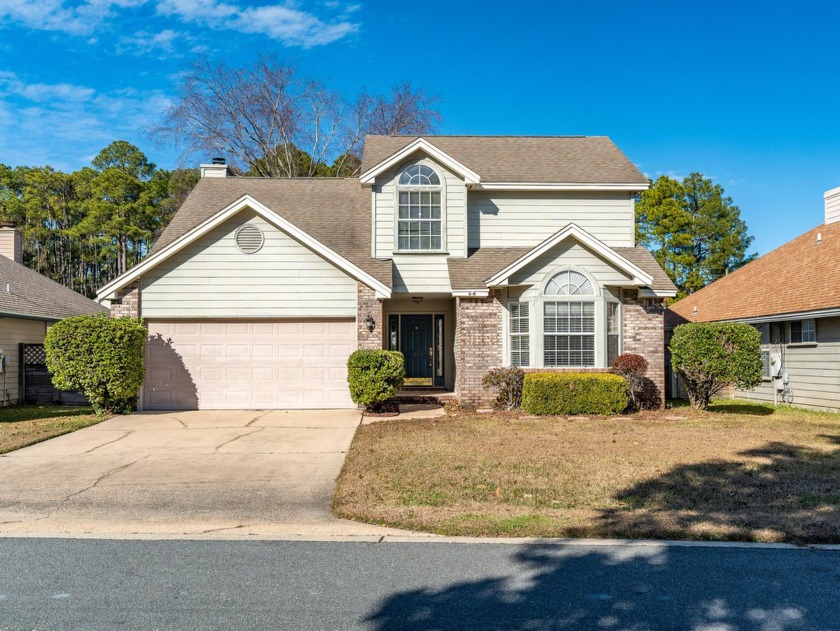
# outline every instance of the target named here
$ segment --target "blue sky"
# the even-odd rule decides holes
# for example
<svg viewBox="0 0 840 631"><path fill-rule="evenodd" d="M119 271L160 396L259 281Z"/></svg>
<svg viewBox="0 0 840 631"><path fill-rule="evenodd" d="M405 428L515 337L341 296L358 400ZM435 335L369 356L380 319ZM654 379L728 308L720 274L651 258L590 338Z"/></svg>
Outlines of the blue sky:
<svg viewBox="0 0 840 631"><path fill-rule="evenodd" d="M171 168L179 163L173 150L155 147L142 133L170 103L177 74L195 55L205 54L236 65L251 62L259 51L273 51L350 96L363 87L381 92L405 78L442 96L443 134L608 134L650 178L666 173L680 178L695 170L721 183L740 209L755 239L753 250L763 254L823 221L823 191L840 185L840 53L836 37L840 8L835 2L525 2L521 3L436 1L402 3L366 0L329 0L276 3L235 0L0 0L0 162L78 169L113 139L123 138L137 144L159 165Z"/></svg>

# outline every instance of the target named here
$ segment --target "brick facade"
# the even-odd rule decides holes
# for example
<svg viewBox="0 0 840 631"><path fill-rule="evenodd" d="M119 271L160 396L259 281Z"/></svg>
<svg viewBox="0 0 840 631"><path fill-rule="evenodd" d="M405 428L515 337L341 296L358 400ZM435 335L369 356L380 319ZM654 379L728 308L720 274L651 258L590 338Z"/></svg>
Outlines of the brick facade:
<svg viewBox="0 0 840 631"><path fill-rule="evenodd" d="M499 300L495 297L479 299L460 297L456 299L455 313L456 325L454 346L456 373L455 392L461 405L480 407L490 407L494 399L493 393L484 389L481 383L483 376L491 369L502 365L503 308Z"/></svg>
<svg viewBox="0 0 840 631"><path fill-rule="evenodd" d="M382 348L383 332L386 324L383 317L383 302L375 296L375 291L361 283L357 283L357 346L359 350L374 350ZM368 330L365 320L369 314L375 320L375 326L372 332Z"/></svg>
<svg viewBox="0 0 840 631"><path fill-rule="evenodd" d="M657 298L639 298L637 290L623 290L623 352L641 355L647 360L649 365L645 390L645 397L649 404L660 407L664 406L665 380L664 300Z"/></svg>
<svg viewBox="0 0 840 631"><path fill-rule="evenodd" d="M134 282L119 291L117 296L119 300L119 304L111 303L111 317L127 317L140 318L141 299L139 287L139 282Z"/></svg>

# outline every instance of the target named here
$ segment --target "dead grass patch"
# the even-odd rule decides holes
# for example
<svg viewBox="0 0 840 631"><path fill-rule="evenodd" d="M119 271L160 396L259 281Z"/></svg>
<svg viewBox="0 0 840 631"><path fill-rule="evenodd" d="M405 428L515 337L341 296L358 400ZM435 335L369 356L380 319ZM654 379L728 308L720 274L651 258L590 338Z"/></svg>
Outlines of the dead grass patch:
<svg viewBox="0 0 840 631"><path fill-rule="evenodd" d="M0 454L8 452L92 425L102 421L105 417L95 415L90 407L20 405L0 409Z"/></svg>
<svg viewBox="0 0 840 631"><path fill-rule="evenodd" d="M397 420L360 427L343 468L334 502L335 513L341 517L446 535L501 536L661 538L812 542L840 542L840 416L727 400L703 414L686 408L610 418L522 418L509 414L462 414L427 420Z"/></svg>

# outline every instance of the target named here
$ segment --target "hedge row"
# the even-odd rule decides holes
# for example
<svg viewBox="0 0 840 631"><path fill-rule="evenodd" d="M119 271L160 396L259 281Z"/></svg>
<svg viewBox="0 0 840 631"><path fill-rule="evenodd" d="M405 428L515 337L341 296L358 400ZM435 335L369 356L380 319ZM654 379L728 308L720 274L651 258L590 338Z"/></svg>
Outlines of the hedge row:
<svg viewBox="0 0 840 631"><path fill-rule="evenodd" d="M525 375L522 398L522 409L530 414L539 415L565 415L586 414L607 415L620 413L626 409L629 403L627 382L622 376L606 373L532 373Z"/></svg>

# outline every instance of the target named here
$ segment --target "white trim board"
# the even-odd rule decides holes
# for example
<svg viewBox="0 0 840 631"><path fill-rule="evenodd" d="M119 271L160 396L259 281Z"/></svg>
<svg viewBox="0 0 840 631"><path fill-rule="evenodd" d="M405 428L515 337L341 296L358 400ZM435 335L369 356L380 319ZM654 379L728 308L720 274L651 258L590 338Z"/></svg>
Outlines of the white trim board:
<svg viewBox="0 0 840 631"><path fill-rule="evenodd" d="M569 237L573 237L580 243L633 277L633 284L637 286L648 286L652 284L653 278L643 270L620 255L590 234L573 223L569 224L508 266L486 281L487 287L492 287L506 285L510 277L516 272Z"/></svg>
<svg viewBox="0 0 840 631"><path fill-rule="evenodd" d="M536 183L492 183L488 182L479 184L473 187L478 190L499 191L515 190L534 191L586 191L595 190L602 191L606 190L636 192L640 192L649 189L650 185L646 183Z"/></svg>
<svg viewBox="0 0 840 631"><path fill-rule="evenodd" d="M161 263L243 210L248 209L252 210L282 231L330 262L353 278L374 290L377 298L391 298L391 289L383 283L320 242L252 197L246 194L233 203L193 228L158 252L148 257L129 271L102 287L97 293L97 303L106 300L115 292L136 280L144 273Z"/></svg>
<svg viewBox="0 0 840 631"><path fill-rule="evenodd" d="M418 138L361 174L359 179L362 185L373 186L376 177L385 171L401 162L417 151L422 151L432 158L464 178L466 185L477 185L481 179L479 175L423 138Z"/></svg>

